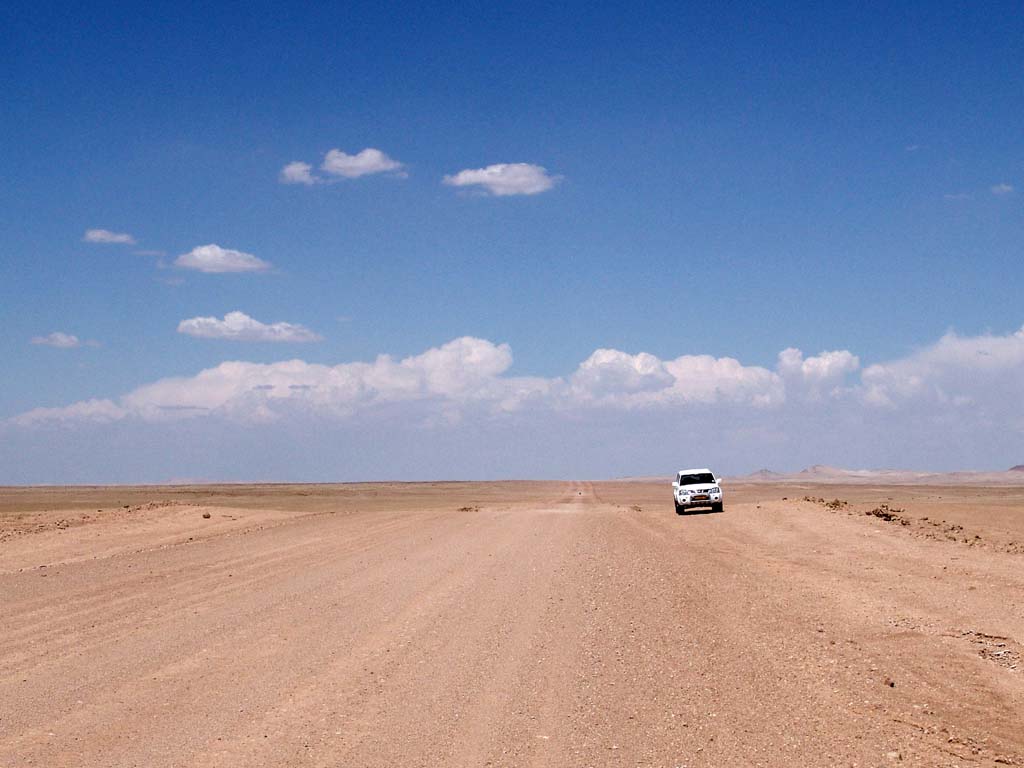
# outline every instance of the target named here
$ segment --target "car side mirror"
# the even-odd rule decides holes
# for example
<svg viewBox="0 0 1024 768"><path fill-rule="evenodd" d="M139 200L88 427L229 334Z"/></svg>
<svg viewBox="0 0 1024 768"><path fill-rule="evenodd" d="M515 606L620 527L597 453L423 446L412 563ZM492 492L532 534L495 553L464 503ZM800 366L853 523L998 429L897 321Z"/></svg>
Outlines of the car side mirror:
<svg viewBox="0 0 1024 768"><path fill-rule="evenodd" d="M679 485L678 481L673 481L672 486L674 487L678 487Z"/></svg>
<svg viewBox="0 0 1024 768"><path fill-rule="evenodd" d="M722 483L722 479L720 478L716 478L715 481L716 484L721 485Z"/></svg>

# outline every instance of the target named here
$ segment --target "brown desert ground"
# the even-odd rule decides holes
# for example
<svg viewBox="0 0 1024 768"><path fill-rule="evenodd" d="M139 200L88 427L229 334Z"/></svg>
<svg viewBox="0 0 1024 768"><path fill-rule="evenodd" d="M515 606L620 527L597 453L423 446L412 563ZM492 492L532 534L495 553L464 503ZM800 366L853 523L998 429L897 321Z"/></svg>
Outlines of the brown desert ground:
<svg viewBox="0 0 1024 768"><path fill-rule="evenodd" d="M0 767L225 766L979 766L1024 764L1024 487L728 482L725 513L676 516L665 482L537 482L0 489Z"/></svg>

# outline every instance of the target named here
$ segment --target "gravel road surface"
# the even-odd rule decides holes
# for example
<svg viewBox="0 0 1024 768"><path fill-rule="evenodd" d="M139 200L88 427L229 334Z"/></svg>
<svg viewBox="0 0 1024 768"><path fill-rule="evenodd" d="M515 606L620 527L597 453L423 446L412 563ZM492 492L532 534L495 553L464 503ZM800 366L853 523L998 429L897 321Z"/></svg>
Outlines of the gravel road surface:
<svg viewBox="0 0 1024 768"><path fill-rule="evenodd" d="M947 530L934 517L937 502L899 489L861 489L852 506L833 509L798 497L819 492L765 486L736 489L723 514L674 515L667 483L498 483L358 486L272 486L239 490L93 489L79 492L0 490L0 766L146 766L814 766L1024 766L1024 555L1014 550L1012 521L1024 517L1020 498L1003 497ZM908 523L862 513L882 499L895 508L909 498Z"/></svg>

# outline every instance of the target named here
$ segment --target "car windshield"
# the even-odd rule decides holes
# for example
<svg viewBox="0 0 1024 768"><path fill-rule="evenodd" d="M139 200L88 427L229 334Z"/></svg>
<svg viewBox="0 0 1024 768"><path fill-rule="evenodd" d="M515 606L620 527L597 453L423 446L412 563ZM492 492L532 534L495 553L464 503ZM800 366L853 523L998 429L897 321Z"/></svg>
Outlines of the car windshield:
<svg viewBox="0 0 1024 768"><path fill-rule="evenodd" d="M715 481L713 474L709 473L698 473L694 474L681 474L679 477L679 485L685 485L708 483L713 484Z"/></svg>

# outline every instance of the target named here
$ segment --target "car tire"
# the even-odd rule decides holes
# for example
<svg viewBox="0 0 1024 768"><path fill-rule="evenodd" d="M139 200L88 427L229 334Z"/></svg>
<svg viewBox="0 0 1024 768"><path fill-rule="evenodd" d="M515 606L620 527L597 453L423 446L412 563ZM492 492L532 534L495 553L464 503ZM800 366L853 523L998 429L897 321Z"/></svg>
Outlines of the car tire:
<svg viewBox="0 0 1024 768"><path fill-rule="evenodd" d="M720 502L718 503L712 504L712 511L716 513L720 513L724 511L724 504Z"/></svg>
<svg viewBox="0 0 1024 768"><path fill-rule="evenodd" d="M681 515L685 514L685 508L677 503L675 503L675 511L677 515Z"/></svg>

